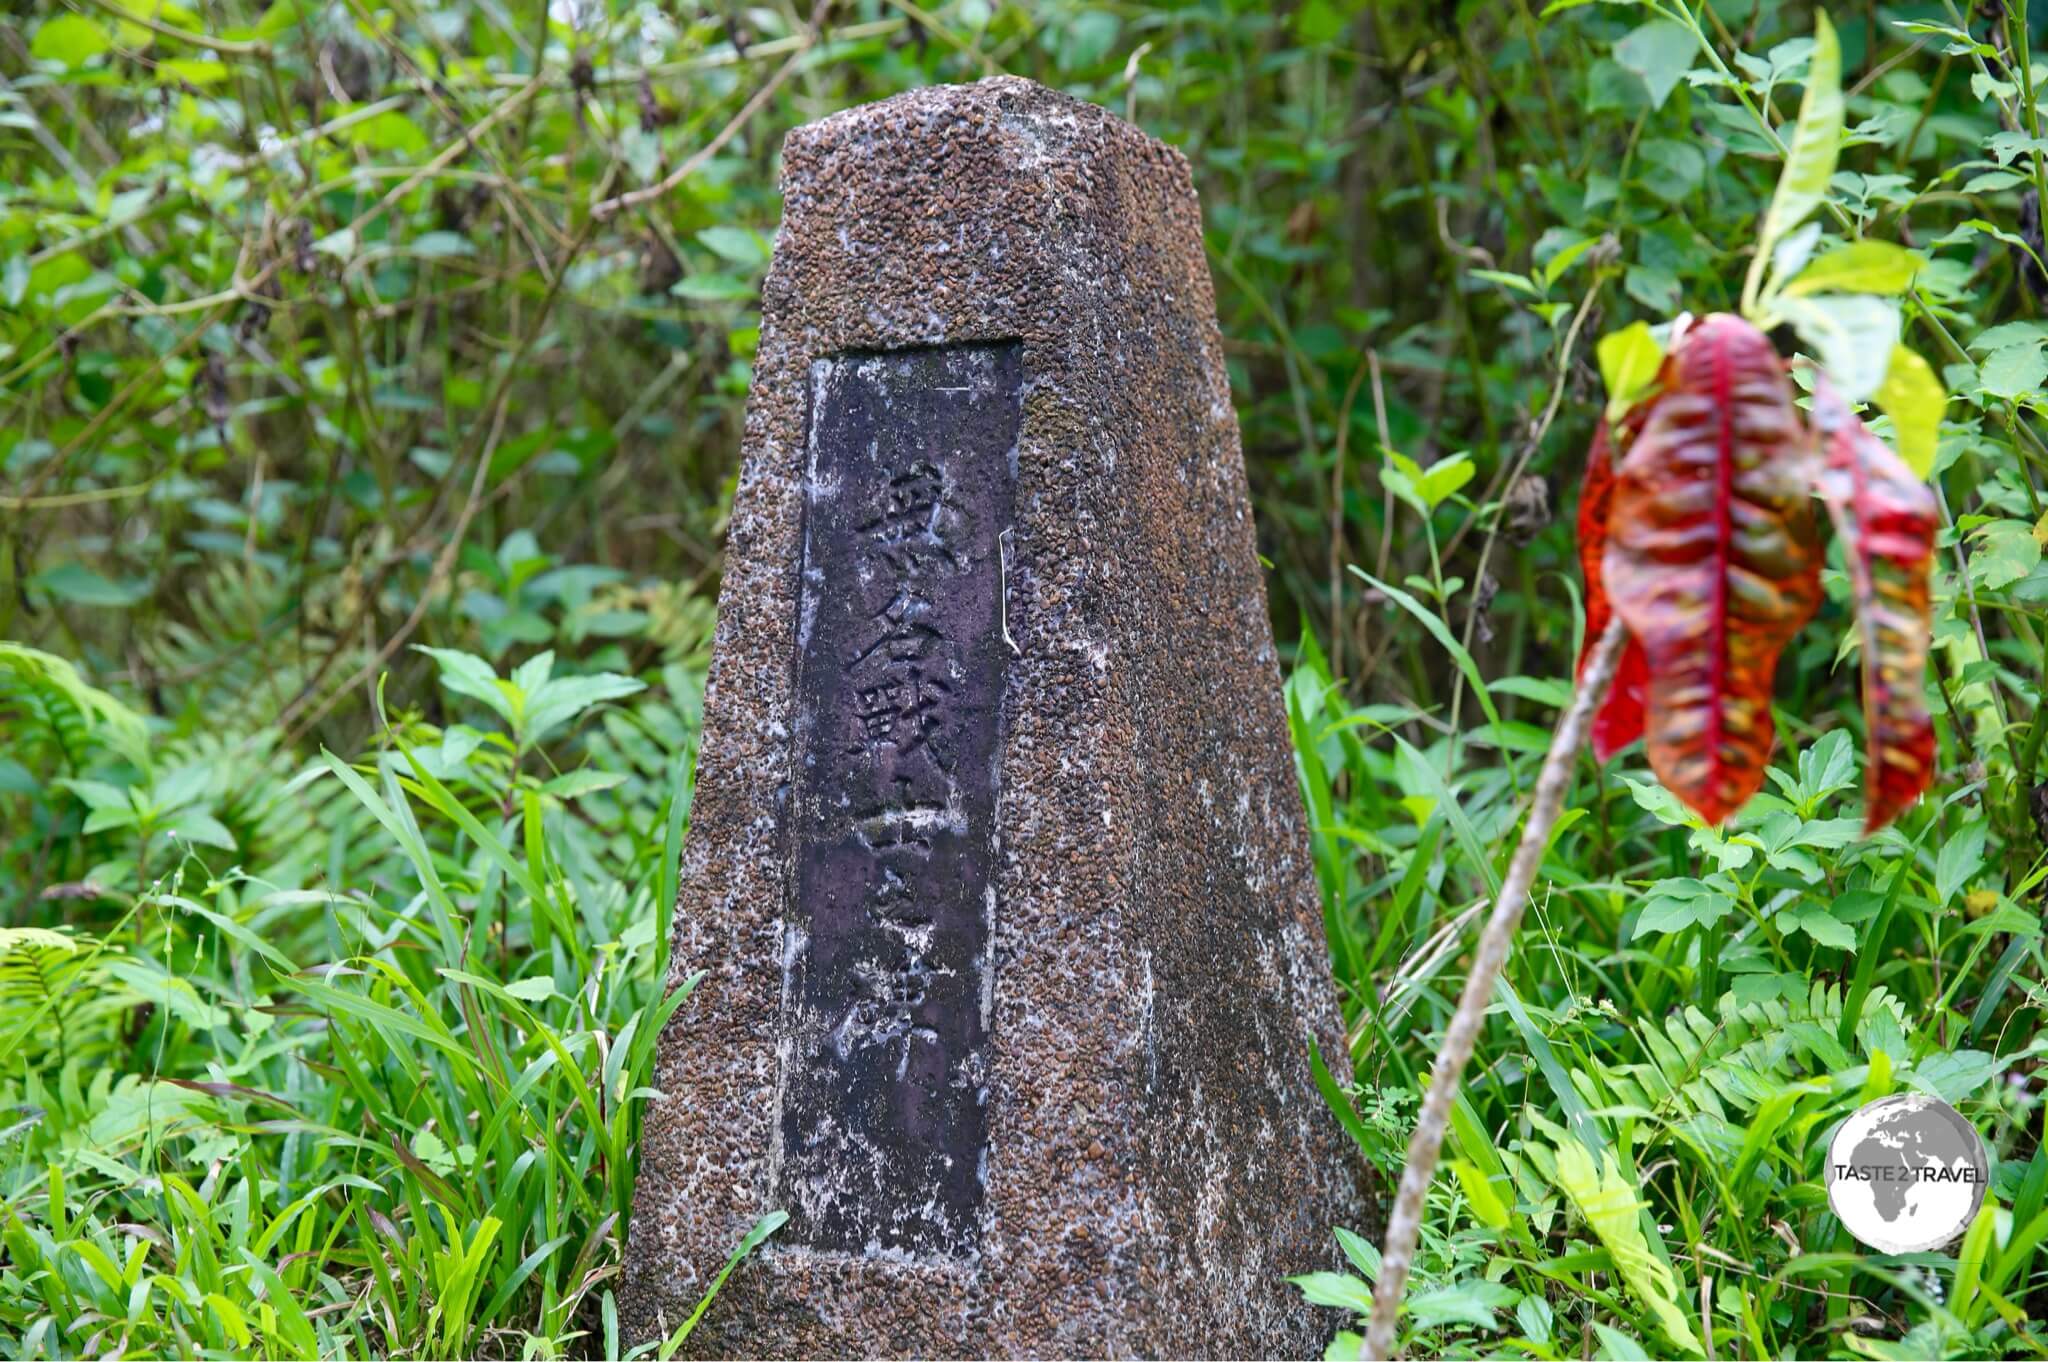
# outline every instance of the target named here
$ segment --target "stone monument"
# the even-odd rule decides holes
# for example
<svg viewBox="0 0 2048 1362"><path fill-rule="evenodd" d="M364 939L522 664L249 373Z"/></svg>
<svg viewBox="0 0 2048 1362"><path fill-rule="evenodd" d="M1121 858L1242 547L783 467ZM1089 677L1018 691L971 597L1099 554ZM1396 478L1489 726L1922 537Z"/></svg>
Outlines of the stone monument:
<svg viewBox="0 0 2048 1362"><path fill-rule="evenodd" d="M1284 1276L1334 1265L1333 1225L1372 1229L1356 1156L1312 1085L1308 1044L1341 1054L1339 1026L1192 179L1182 156L1101 110L1018 78L912 92L796 130L784 146L784 218L768 277L675 930L676 977L706 972L661 1039L621 1297L630 1333L645 1340L680 1324L748 1228L774 1208L790 1220L735 1273L688 1343L701 1355L1318 1355L1335 1321L1302 1302Z"/></svg>

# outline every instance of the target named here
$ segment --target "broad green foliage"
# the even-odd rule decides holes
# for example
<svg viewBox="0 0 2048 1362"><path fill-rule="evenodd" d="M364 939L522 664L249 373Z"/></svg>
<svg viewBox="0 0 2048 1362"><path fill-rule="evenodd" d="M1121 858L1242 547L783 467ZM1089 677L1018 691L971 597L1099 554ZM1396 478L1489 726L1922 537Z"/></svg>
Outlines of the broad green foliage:
<svg viewBox="0 0 2048 1362"><path fill-rule="evenodd" d="M1322 1056L1363 1158L1390 1174L1570 678L1580 625L1569 504L1601 392L1631 395L1656 374L1677 314L1760 308L1778 343L1851 371L1872 429L1940 493L1929 704L1939 741L1933 793L1865 841L1852 565L1830 549L1819 616L1790 644L1776 680L1779 749L1761 795L1709 830L1654 784L1637 747L1581 770L1454 1121L1403 1325L1410 1355L1778 1356L2038 1356L2048 1198L2040 1080L2044 600L2048 252L2025 196L2048 183L2038 87L2048 41L2039 5L1814 7L1709 1L1145 5L867 0L811 5L27 1L0 28L0 1148L0 1355L619 1355L613 1294L658 1023L666 931L776 195L777 146L789 126L915 85L1013 70L1117 109L1187 154L1202 206L1350 1051ZM1958 1247L1902 1262L1864 1255L1825 1211L1819 1163L1832 1126L1862 1100L1899 1089L1939 1092L1979 1124L1999 1156L1986 1216ZM1337 1226L1330 1257L1303 1284L1350 1348L1379 1253Z"/></svg>

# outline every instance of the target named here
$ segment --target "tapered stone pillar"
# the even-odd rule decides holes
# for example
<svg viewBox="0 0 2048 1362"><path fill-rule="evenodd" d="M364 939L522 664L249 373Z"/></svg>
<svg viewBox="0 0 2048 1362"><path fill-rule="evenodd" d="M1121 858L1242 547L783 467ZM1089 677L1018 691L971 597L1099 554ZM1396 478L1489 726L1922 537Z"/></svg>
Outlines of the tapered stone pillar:
<svg viewBox="0 0 2048 1362"><path fill-rule="evenodd" d="M1357 1158L1313 1087L1308 1044L1341 1054L1339 1024L1194 191L1183 157L1101 110L1020 79L907 93L797 130L785 144L784 215L768 280L676 924L676 975L706 974L661 1038L622 1297L635 1336L663 1334L685 1318L746 1230L774 1208L791 1218L732 1278L691 1339L693 1352L726 1355L1258 1355L1319 1353L1333 1323L1283 1280L1334 1263L1331 1226L1370 1227Z"/></svg>

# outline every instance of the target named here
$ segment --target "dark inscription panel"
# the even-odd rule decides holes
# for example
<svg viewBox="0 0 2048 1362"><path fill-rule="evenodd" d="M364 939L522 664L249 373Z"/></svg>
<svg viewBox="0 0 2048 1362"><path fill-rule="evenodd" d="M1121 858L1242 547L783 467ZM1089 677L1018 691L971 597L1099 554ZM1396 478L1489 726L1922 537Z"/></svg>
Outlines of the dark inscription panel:
<svg viewBox="0 0 2048 1362"><path fill-rule="evenodd" d="M1023 380L1019 346L998 344L838 356L813 364L798 639L797 776L792 807L796 894L787 929L778 1200L793 1218L782 1241L826 1250L958 1257L974 1251L984 1169L987 1035L993 985L990 945L995 908L994 846L1000 707L1008 656L1004 552L1012 511Z"/></svg>

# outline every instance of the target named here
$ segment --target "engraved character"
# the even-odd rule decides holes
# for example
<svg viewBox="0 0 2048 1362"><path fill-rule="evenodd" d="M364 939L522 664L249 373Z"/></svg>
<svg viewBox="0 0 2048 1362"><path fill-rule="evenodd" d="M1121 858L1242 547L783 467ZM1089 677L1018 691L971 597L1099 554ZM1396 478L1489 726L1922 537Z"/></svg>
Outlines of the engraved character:
<svg viewBox="0 0 2048 1362"><path fill-rule="evenodd" d="M958 508L945 491L943 475L937 464L923 460L892 476L883 489L877 515L859 527L868 537L872 552L898 574L913 574L938 565L958 569L963 566L948 540L949 521L958 516Z"/></svg>

